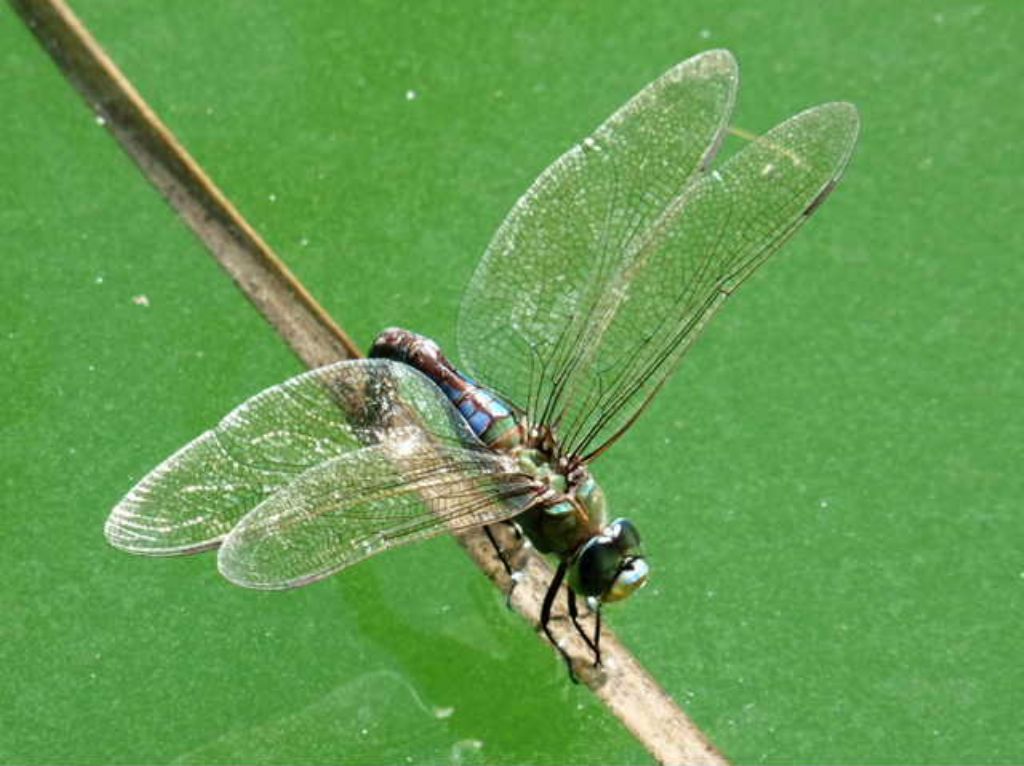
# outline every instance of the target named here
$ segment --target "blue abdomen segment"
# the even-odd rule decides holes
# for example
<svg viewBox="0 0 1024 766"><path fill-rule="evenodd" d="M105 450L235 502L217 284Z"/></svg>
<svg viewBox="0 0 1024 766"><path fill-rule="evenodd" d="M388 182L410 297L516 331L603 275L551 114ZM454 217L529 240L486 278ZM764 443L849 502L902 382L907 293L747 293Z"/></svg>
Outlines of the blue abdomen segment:
<svg viewBox="0 0 1024 766"><path fill-rule="evenodd" d="M460 395L456 392L455 397L449 393L449 397L469 423L473 431L484 440L485 435L501 420L511 418L512 414L508 407L497 398L485 391L470 384L468 394Z"/></svg>
<svg viewBox="0 0 1024 766"><path fill-rule="evenodd" d="M392 359L413 366L432 380L456 407L478 437L488 446L497 447L512 446L520 441L519 419L508 405L461 373L449 362L435 342L425 337L402 329L395 328L383 331L375 341L370 353L371 357Z"/></svg>

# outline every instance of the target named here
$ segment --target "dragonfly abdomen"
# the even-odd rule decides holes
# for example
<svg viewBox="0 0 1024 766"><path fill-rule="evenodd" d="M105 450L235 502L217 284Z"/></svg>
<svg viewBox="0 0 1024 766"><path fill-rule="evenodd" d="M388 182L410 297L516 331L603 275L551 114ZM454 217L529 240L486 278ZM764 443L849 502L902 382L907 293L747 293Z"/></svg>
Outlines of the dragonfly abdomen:
<svg viewBox="0 0 1024 766"><path fill-rule="evenodd" d="M399 328L389 328L378 335L370 351L370 357L390 359L412 366L432 380L455 406L466 420L475 434L488 446L497 449L510 449L522 443L524 434L520 420L508 405L456 369L445 356L436 342L424 336Z"/></svg>

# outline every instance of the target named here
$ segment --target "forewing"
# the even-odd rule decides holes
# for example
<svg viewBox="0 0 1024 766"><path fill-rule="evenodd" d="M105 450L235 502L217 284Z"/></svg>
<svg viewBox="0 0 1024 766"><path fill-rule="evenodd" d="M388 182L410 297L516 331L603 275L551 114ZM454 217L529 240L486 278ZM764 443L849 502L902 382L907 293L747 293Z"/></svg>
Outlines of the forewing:
<svg viewBox="0 0 1024 766"><path fill-rule="evenodd" d="M449 444L476 443L476 439L443 394L428 379L410 367L385 360L346 361L308 372L264 391L241 404L215 427L178 451L141 480L111 512L104 531L111 544L131 552L160 555L194 552L215 546L248 511L313 467L388 438L397 443L403 438L418 440L429 434L436 442Z"/></svg>
<svg viewBox="0 0 1024 766"><path fill-rule="evenodd" d="M537 484L517 470L514 460L481 447L475 449L440 445L428 439L407 438L380 444L336 457L310 470L247 514L225 540L217 558L222 574L237 585L262 589L279 589L301 586L325 577L381 551L429 537L507 519L523 511L537 496Z"/></svg>
<svg viewBox="0 0 1024 766"><path fill-rule="evenodd" d="M807 110L786 121L730 158L720 169L699 177L644 234L633 240L616 273L602 284L603 299L581 343L590 353L580 360L561 400L551 408L566 452L591 458L624 431L676 367L709 318L732 292L809 218L832 189L851 156L859 128L858 111L848 103L831 103Z"/></svg>
<svg viewBox="0 0 1024 766"><path fill-rule="evenodd" d="M589 350L584 344L596 342L589 329L600 317L606 291L617 283L626 255L636 249L636 243L710 159L718 145L732 109L739 75L734 58L725 50L706 52L679 64L646 87L582 142L553 163L514 206L486 251L463 300L458 325L461 361L473 376L527 412L533 422L547 419L546 406L558 406L580 372Z"/></svg>

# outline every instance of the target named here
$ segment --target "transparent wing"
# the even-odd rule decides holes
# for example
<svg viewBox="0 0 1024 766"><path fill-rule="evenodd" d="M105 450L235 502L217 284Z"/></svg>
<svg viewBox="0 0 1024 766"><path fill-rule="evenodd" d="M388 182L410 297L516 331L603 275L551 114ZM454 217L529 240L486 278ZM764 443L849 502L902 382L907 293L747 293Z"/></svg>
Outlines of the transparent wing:
<svg viewBox="0 0 1024 766"><path fill-rule="evenodd" d="M310 470L247 514L225 540L217 558L222 574L237 585L262 589L281 589L309 584L389 548L442 534L503 520L522 512L537 497L538 485L517 470L514 460L481 447L476 449L438 445L430 440L404 437L336 457Z"/></svg>
<svg viewBox="0 0 1024 766"><path fill-rule="evenodd" d="M592 458L628 428L668 377L713 314L735 289L815 212L834 187L852 153L859 127L858 111L848 103L831 103L807 110L787 120L731 157L720 169L701 176L667 208L662 217L632 243L613 278L605 283L603 295L573 363L575 374L549 408L567 453Z"/></svg>
<svg viewBox="0 0 1024 766"><path fill-rule="evenodd" d="M827 104L795 116L740 151L714 173L704 172L707 162L695 148L703 135L714 146L731 108L736 77L733 58L715 50L683 63L642 91L587 140L554 163L517 204L496 235L473 278L460 315L460 351L470 373L526 410L529 419L555 427L563 453L592 459L628 427L675 368L706 322L727 296L814 212L838 179L851 154L859 126L856 109L848 104Z"/></svg>
<svg viewBox="0 0 1024 766"><path fill-rule="evenodd" d="M458 327L460 359L472 375L527 412L533 422L552 419L544 408L558 406L581 373L581 359L586 356L580 340L594 344L592 327L606 320L597 313L606 309L605 294L620 281L627 254L636 249L638 240L711 159L721 140L733 106L738 79L737 65L729 51L713 50L684 61L647 86L588 137L553 163L514 206L489 246L463 298Z"/></svg>
<svg viewBox="0 0 1024 766"><path fill-rule="evenodd" d="M104 531L111 544L131 552L160 555L194 552L215 546L246 513L311 468L387 438L397 443L403 438L417 440L428 434L440 444L478 444L467 425L433 383L412 368L385 360L361 360L338 363L302 374L256 395L236 408L215 427L178 451L140 481L111 512Z"/></svg>

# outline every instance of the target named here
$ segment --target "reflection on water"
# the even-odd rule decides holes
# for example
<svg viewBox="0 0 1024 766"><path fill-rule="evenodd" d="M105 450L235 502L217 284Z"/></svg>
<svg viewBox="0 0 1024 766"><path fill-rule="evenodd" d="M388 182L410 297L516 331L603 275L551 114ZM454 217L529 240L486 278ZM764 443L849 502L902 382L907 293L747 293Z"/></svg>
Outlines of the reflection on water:
<svg viewBox="0 0 1024 766"><path fill-rule="evenodd" d="M360 676L301 708L261 722L250 727L227 732L199 748L182 754L174 760L175 764L243 762L256 764L290 762L363 764L429 762L459 764L475 764L485 762L484 742L460 730L457 709L440 701L425 700L407 680L392 671L374 671Z"/></svg>

